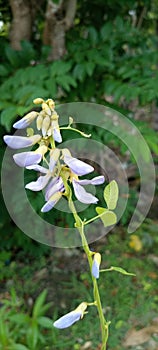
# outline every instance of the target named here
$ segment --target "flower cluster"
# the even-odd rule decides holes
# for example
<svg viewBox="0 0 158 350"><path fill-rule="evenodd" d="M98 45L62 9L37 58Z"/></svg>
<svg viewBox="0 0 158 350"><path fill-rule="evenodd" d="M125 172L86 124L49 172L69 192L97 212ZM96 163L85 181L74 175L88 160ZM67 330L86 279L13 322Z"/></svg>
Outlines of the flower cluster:
<svg viewBox="0 0 158 350"><path fill-rule="evenodd" d="M49 99L45 101L40 98L36 98L33 103L42 105L42 109L39 113L35 111L30 112L24 117L13 125L15 129L23 129L29 127L31 123L35 122L36 127L27 129L28 136L15 136L5 135L4 140L8 146L14 149L24 148L35 145L38 146L36 150L32 151L18 153L13 156L15 162L18 166L37 171L40 175L37 180L29 183L25 186L27 190L38 191L45 189L45 203L41 210L42 212L46 212L52 209L62 196L68 197L68 193L69 185L72 184L75 196L81 202L86 204L97 203L98 199L93 195L85 190L84 186L89 184L96 185L101 185L104 181L104 176L97 176L90 180L86 179L79 179L79 177L90 173L94 171L94 168L90 165L78 159L73 157L68 149L61 149L57 148L55 142L61 143L62 139L60 131L60 127L58 121L59 117L55 109L55 105L53 100ZM46 167L39 164L42 160L46 163Z"/></svg>

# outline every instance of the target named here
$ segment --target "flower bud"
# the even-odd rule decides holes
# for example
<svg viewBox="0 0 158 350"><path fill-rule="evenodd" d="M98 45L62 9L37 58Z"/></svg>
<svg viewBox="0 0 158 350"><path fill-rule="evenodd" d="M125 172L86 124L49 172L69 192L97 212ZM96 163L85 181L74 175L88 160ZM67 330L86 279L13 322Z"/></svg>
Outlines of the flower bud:
<svg viewBox="0 0 158 350"><path fill-rule="evenodd" d="M51 110L52 111L53 111L55 107L55 103L52 99L48 99L47 101L46 99L46 102Z"/></svg>
<svg viewBox="0 0 158 350"><path fill-rule="evenodd" d="M36 121L36 125L38 130L41 130L44 116L44 112L42 111L41 111L38 116Z"/></svg>
<svg viewBox="0 0 158 350"><path fill-rule="evenodd" d="M59 158L60 154L60 150L57 148L56 148L50 151L50 159L49 168L51 172L53 171L56 164Z"/></svg>
<svg viewBox="0 0 158 350"><path fill-rule="evenodd" d="M42 133L44 137L46 136L47 132L48 128L49 130L50 122L50 118L47 114L46 116L43 120L42 127Z"/></svg>
<svg viewBox="0 0 158 350"><path fill-rule="evenodd" d="M99 270L101 262L101 257L100 253L95 253L94 256L92 267L92 274L97 280L99 277Z"/></svg>
<svg viewBox="0 0 158 350"><path fill-rule="evenodd" d="M45 101L41 98L37 98L33 100L33 103L36 104L41 104Z"/></svg>
<svg viewBox="0 0 158 350"><path fill-rule="evenodd" d="M47 113L50 117L51 115L51 111L48 105L46 104L48 103L43 102L42 105L42 110L46 112L46 115Z"/></svg>

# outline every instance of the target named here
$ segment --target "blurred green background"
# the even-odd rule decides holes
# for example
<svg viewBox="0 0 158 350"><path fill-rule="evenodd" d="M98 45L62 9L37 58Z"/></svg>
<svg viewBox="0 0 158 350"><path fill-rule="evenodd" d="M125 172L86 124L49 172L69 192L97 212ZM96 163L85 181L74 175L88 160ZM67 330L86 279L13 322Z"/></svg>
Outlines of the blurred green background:
<svg viewBox="0 0 158 350"><path fill-rule="evenodd" d="M1 39L0 78L0 132L1 138L0 159L2 164L5 145L1 136L13 132L12 123L33 108L32 100L37 97L52 98L59 104L70 102L92 102L112 107L123 114L133 122L143 135L151 151L157 174L158 148L158 0L152 0L106 0L68 0L64 1L40 0L14 0L6 1L0 0L0 33ZM1 232L0 261L0 350L53 350L60 349L89 350L100 349L100 337L96 311L93 307L83 320L67 330L59 331L52 327L52 320L76 307L82 300L91 301L92 292L86 259L81 249L53 249L36 242L22 233L9 216L1 195L0 228ZM137 273L135 278L119 275L115 272L102 274L99 282L107 319L112 321L108 346L108 350L140 349L158 350L158 282L158 249L157 186L154 200L150 212L141 227L132 235L127 234L127 227L137 202L140 184L138 169L132 156L125 145L110 133L94 129L82 130L87 133L92 132L95 139L102 142L113 150L121 158L121 162L125 165L129 182L129 196L126 210L118 226L109 235L94 243L91 248L103 254L103 268L119 265L131 272ZM42 204L42 197L37 197L33 194L28 195L38 213ZM73 225L72 218L63 219L66 226ZM58 221L58 212L54 216ZM142 151L142 157L146 159L145 155Z"/></svg>

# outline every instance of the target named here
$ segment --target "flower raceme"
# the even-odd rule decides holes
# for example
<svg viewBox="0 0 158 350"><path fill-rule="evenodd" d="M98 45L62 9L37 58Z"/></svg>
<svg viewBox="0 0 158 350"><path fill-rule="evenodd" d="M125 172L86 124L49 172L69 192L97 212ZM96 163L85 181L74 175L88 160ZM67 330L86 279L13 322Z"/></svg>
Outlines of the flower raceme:
<svg viewBox="0 0 158 350"><path fill-rule="evenodd" d="M52 209L62 196L67 196L67 190L71 184L72 185L76 198L81 202L86 204L97 203L98 199L93 195L85 190L84 186L89 184L94 185L101 185L104 181L104 176L97 176L90 180L86 179L79 179L79 176L86 175L94 171L94 168L90 165L72 156L69 150L65 148L63 149L58 149L55 144L55 142L61 143L62 139L58 122L59 117L55 109L55 105L53 100L49 99L45 101L39 98L34 100L34 104L42 104L42 108L41 112L32 111L20 120L16 122L13 126L18 129L27 128L31 123L36 121L36 127L39 133L40 134L33 134L35 129L31 129L31 136L15 136L5 135L4 140L8 146L14 149L24 148L38 144L37 150L18 153L13 155L13 159L18 166L33 170L41 173L38 179L27 184L24 188L34 191L40 191L44 189L45 193L45 204L40 211L46 212ZM43 160L47 164L47 168L38 164ZM28 135L30 131L27 129Z"/></svg>

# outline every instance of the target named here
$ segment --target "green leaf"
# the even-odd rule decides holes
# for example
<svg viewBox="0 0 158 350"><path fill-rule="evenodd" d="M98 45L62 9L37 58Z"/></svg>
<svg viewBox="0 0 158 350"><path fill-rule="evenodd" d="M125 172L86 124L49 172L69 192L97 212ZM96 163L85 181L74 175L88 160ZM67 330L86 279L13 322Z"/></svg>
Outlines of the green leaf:
<svg viewBox="0 0 158 350"><path fill-rule="evenodd" d="M28 329L27 334L27 343L30 349L31 348L33 350L37 349L37 344L40 334L40 333L36 324L32 324L30 328Z"/></svg>
<svg viewBox="0 0 158 350"><path fill-rule="evenodd" d="M88 75L91 76L92 76L95 66L95 63L93 62L87 62L86 65L86 70Z"/></svg>
<svg viewBox="0 0 158 350"><path fill-rule="evenodd" d="M70 71L71 67L71 62L64 62L60 60L58 61L56 61L52 63L50 70L50 75L52 78L57 76L61 76L61 77L66 74L66 73Z"/></svg>
<svg viewBox="0 0 158 350"><path fill-rule="evenodd" d="M117 220L116 214L104 208L100 207L96 207L96 211L102 221L104 225L104 227L106 227L116 224Z"/></svg>
<svg viewBox="0 0 158 350"><path fill-rule="evenodd" d="M1 64L0 65L0 76L4 76L3 77L8 75L9 73L9 72L5 66Z"/></svg>
<svg viewBox="0 0 158 350"><path fill-rule="evenodd" d="M6 56L8 60L13 67L18 67L19 63L20 65L18 54L18 52L14 50L10 47L10 45L8 45L7 47L6 45L5 52Z"/></svg>
<svg viewBox="0 0 158 350"><path fill-rule="evenodd" d="M84 63L80 64L77 64L74 69L73 74L75 78L81 80L79 81L83 81L85 77L85 71L86 65L85 67Z"/></svg>
<svg viewBox="0 0 158 350"><path fill-rule="evenodd" d="M2 111L1 116L1 124L5 127L7 131L10 131L12 126L12 124L16 117L17 113L17 106L11 106L7 108Z"/></svg>
<svg viewBox="0 0 158 350"><path fill-rule="evenodd" d="M44 304L46 298L47 292L45 289L38 297L35 302L33 309L33 318L36 318L42 314L42 308Z"/></svg>
<svg viewBox="0 0 158 350"><path fill-rule="evenodd" d="M105 187L104 192L104 198L106 202L107 206L109 210L114 210L116 207L118 199L119 189L118 191L118 186L115 180L112 181Z"/></svg>
<svg viewBox="0 0 158 350"><path fill-rule="evenodd" d="M10 316L10 321L15 322L17 324L21 324L28 323L29 321L29 316L27 314L23 314L22 313L18 314L15 314Z"/></svg>
<svg viewBox="0 0 158 350"><path fill-rule="evenodd" d="M111 266L111 270L116 271L124 275L130 275L135 276L135 274L127 272L127 271L120 267Z"/></svg>
<svg viewBox="0 0 158 350"><path fill-rule="evenodd" d="M88 34L90 40L94 46L97 42L98 40L98 34L95 28L96 27L91 27L93 26L89 27L88 32L89 36Z"/></svg>
<svg viewBox="0 0 158 350"><path fill-rule="evenodd" d="M76 87L76 83L74 78L68 75L63 75L65 76L60 76L56 78L56 80L57 84L64 88L66 91L70 91L70 85L73 85L71 86Z"/></svg>
<svg viewBox="0 0 158 350"><path fill-rule="evenodd" d="M43 316L39 317L37 321L38 323L38 324L47 329L52 329L53 328L53 324L51 319L47 317L41 317Z"/></svg>
<svg viewBox="0 0 158 350"><path fill-rule="evenodd" d="M12 343L12 350L29 350L29 348L21 344L14 343L13 345Z"/></svg>

